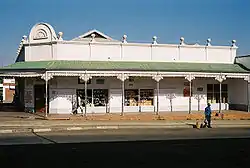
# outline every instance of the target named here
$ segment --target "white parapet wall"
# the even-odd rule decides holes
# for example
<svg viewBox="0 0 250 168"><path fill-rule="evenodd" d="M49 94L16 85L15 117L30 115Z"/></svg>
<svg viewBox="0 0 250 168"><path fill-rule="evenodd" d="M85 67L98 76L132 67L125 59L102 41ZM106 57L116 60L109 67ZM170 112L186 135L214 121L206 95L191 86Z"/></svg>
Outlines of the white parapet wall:
<svg viewBox="0 0 250 168"><path fill-rule="evenodd" d="M236 47L214 46L207 46L185 45L182 46L178 45L156 44L158 45L128 43L124 44L110 43L110 44L78 42L65 41L63 42L58 42L52 45L45 44L41 44L38 46L31 45L29 46L25 46L26 57L25 61L57 60L67 60L100 61L141 61L172 62L186 62L209 63L233 63L236 56Z"/></svg>
<svg viewBox="0 0 250 168"><path fill-rule="evenodd" d="M109 60L118 61L159 61L163 62L166 61L193 62L216 63L233 63L236 56L237 45L235 45L235 41L232 41L232 45L226 46L213 46L210 42L205 44L187 44L183 41L179 44L139 43L130 43L129 40L125 43L121 41L97 41L87 38L82 41L69 40L67 41L62 39L62 34L61 32L58 38L53 28L49 24L41 23L33 27L28 38L24 38L20 45L25 47L24 52L21 52L21 49L17 50L20 57L24 57L25 61L57 60L82 60L105 61ZM25 56L21 55L25 52ZM19 57L20 60L24 59Z"/></svg>

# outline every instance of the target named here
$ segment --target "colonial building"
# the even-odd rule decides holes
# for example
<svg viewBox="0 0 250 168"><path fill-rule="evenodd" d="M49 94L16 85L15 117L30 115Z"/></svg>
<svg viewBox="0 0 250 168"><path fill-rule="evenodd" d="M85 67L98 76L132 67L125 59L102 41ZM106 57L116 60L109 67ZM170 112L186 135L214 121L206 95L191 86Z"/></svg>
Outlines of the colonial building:
<svg viewBox="0 0 250 168"><path fill-rule="evenodd" d="M229 46L213 46L210 38L206 40L204 45L200 44L187 44L182 36L179 44L161 44L157 42L157 37L153 36L152 41L148 43L132 43L126 35L122 36L121 40L116 40L96 30L92 30L71 40L63 40L63 32L56 33L52 26L46 23L38 23L32 28L28 37L24 36L18 49L16 62L1 69L1 76L10 77L15 77L18 84L17 95L25 108L36 112L41 111L48 113L71 113L78 108L78 112L85 114L92 113L116 113L137 112L149 112L184 111L188 112L200 110L203 110L207 103L210 102L214 110L220 110L236 109L248 111L249 104L248 83L250 79L249 74L249 69L242 64L237 62L236 52L237 48L235 39Z"/></svg>

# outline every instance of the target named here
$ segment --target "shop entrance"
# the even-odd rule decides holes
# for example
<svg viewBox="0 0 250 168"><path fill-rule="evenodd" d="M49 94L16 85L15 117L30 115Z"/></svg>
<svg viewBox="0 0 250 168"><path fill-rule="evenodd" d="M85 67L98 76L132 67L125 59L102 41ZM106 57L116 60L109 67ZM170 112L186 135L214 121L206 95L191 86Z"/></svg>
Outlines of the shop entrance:
<svg viewBox="0 0 250 168"><path fill-rule="evenodd" d="M35 85L34 88L34 98L35 112L44 112L45 110L45 85Z"/></svg>

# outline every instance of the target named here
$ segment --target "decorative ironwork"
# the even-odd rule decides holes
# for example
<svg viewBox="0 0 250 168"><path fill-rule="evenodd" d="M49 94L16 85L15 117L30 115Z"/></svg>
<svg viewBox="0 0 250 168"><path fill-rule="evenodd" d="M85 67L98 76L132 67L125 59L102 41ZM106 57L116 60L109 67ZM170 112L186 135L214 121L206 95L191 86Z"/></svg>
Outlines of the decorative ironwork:
<svg viewBox="0 0 250 168"><path fill-rule="evenodd" d="M195 76L191 74L190 74L186 76L185 75L185 79L189 81L190 82L195 79Z"/></svg>
<svg viewBox="0 0 250 168"><path fill-rule="evenodd" d="M226 76L222 74L221 74L217 76L216 75L215 80L216 80L221 83L225 80L226 80Z"/></svg>
<svg viewBox="0 0 250 168"><path fill-rule="evenodd" d="M46 76L46 73L45 73L41 76L41 80L42 79L46 81L48 81L53 78L53 74L49 73L48 72Z"/></svg>
<svg viewBox="0 0 250 168"><path fill-rule="evenodd" d="M122 81L124 81L129 78L129 75L127 74L121 73L123 74L118 74L117 76L117 80L118 79Z"/></svg>
<svg viewBox="0 0 250 168"><path fill-rule="evenodd" d="M158 82L164 78L160 75L155 75L151 78Z"/></svg>
<svg viewBox="0 0 250 168"><path fill-rule="evenodd" d="M84 74L79 76L79 78L85 82L90 81L88 80L92 79L92 76L89 74L85 74L87 73Z"/></svg>
<svg viewBox="0 0 250 168"><path fill-rule="evenodd" d="M194 97L198 102L198 111L200 111L200 101L203 99L205 99L205 96L200 94L195 95Z"/></svg>

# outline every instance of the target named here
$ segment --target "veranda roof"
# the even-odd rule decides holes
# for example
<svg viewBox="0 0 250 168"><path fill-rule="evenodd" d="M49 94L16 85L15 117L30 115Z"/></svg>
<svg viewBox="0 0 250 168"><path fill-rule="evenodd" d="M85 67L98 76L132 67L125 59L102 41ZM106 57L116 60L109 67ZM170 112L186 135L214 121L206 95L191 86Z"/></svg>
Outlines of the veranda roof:
<svg viewBox="0 0 250 168"><path fill-rule="evenodd" d="M19 71L37 71L56 70L60 71L61 70L94 70L99 71L97 70L110 71L125 71L123 70L132 71L146 71L169 72L195 72L228 73L250 73L245 68L237 64L210 63L198 63L176 62L140 62L118 61L78 61L56 60L51 61L37 61L17 62L4 67L0 69L1 72L8 71L16 72Z"/></svg>

